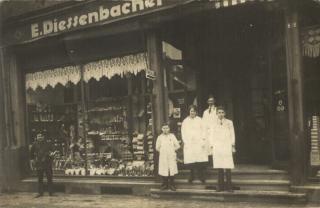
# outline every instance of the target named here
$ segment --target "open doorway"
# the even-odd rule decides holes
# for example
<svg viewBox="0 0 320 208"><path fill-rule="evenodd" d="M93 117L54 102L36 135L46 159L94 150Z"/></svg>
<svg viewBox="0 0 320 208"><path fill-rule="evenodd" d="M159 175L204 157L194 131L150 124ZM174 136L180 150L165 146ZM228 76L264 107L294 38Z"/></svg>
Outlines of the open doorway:
<svg viewBox="0 0 320 208"><path fill-rule="evenodd" d="M163 34L164 65L166 77L166 90L169 108L179 111L174 119L181 122L187 115L187 107L191 104L198 104L200 117L207 106L207 99L209 95L214 95L217 105L223 105L226 109L228 118L233 120L236 134L236 146L237 152L235 156L235 164L273 165L275 161L280 160L287 161L289 156L286 124L287 120L286 109L286 77L285 58L283 51L283 40L278 34L282 33L281 28L282 22L278 20L279 16L262 11L260 16L254 16L249 13L235 9L193 16L188 19L180 20L171 26L167 26ZM174 132L179 135L179 128L177 127ZM175 59L171 54L180 54ZM235 18L238 13L242 18Z"/></svg>

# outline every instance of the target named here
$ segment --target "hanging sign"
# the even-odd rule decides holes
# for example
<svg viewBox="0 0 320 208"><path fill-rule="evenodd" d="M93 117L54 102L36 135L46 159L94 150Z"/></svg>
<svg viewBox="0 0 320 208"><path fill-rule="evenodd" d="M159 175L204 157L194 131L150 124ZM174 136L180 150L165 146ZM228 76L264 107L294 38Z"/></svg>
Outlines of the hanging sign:
<svg viewBox="0 0 320 208"><path fill-rule="evenodd" d="M153 80L157 79L156 78L156 76L155 71L148 69L146 71L146 78Z"/></svg>

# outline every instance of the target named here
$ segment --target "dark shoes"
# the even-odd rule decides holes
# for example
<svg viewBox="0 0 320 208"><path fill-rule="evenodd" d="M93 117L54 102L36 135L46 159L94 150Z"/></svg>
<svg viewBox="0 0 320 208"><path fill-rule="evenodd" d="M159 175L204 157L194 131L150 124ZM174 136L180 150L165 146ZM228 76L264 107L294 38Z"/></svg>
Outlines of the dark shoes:
<svg viewBox="0 0 320 208"><path fill-rule="evenodd" d="M176 186L172 184L171 184L169 188L171 189L169 190L176 191Z"/></svg>
<svg viewBox="0 0 320 208"><path fill-rule="evenodd" d="M38 194L33 198L39 198L43 196L43 194Z"/></svg>
<svg viewBox="0 0 320 208"><path fill-rule="evenodd" d="M219 192L226 191L231 193L235 191L233 190L232 187L229 186L225 187L222 186L222 187L218 185L216 188L216 192Z"/></svg>
<svg viewBox="0 0 320 208"><path fill-rule="evenodd" d="M221 188L217 187L216 190L216 192L220 192L225 191Z"/></svg>
<svg viewBox="0 0 320 208"><path fill-rule="evenodd" d="M162 184L160 188L160 190L164 190L168 189L168 185L166 184Z"/></svg>
<svg viewBox="0 0 320 208"><path fill-rule="evenodd" d="M163 190L161 191L169 189L173 191L176 191L177 188L176 187L174 184L166 185L167 184L162 184L160 188L160 190Z"/></svg>

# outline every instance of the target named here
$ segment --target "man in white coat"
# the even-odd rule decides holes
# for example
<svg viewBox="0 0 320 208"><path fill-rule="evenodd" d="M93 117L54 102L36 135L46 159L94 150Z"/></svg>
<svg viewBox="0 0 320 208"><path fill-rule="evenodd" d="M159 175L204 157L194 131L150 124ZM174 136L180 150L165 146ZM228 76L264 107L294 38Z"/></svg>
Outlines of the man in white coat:
<svg viewBox="0 0 320 208"><path fill-rule="evenodd" d="M234 167L233 154L235 151L235 136L234 129L232 121L225 118L225 109L222 107L218 107L217 110L218 119L211 131L210 141L210 146L212 150L213 160L213 168L218 169L218 184L217 191L221 191L225 190L228 191L232 191L231 171ZM226 174L226 181L223 179Z"/></svg>
<svg viewBox="0 0 320 208"><path fill-rule="evenodd" d="M206 150L207 144L203 131L203 123L201 118L197 116L197 107L192 104L189 108L189 116L185 118L182 124L181 130L182 138L184 146L183 150L184 154L184 164L188 165L190 169L190 174L189 183L193 183L195 172L197 172L198 176L202 183L205 183L205 170L207 165L208 159L208 155Z"/></svg>
<svg viewBox="0 0 320 208"><path fill-rule="evenodd" d="M211 95L209 95L207 102L208 104L208 108L203 112L202 121L203 119L204 133L208 143L209 139L210 141L209 135L210 137L210 133L214 125L217 120L217 112L216 114L217 109L215 105L215 100L213 96ZM211 149L210 148L208 144L207 147L207 151L209 156L212 155ZM210 159L212 158L210 157L209 157Z"/></svg>

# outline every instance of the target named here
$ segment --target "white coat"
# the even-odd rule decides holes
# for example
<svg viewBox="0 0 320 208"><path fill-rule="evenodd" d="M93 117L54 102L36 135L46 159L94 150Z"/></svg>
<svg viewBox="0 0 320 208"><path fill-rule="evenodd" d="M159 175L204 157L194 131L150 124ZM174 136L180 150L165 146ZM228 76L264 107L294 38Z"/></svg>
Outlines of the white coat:
<svg viewBox="0 0 320 208"><path fill-rule="evenodd" d="M158 174L162 176L173 176L178 173L177 162L176 154L176 150L180 148L180 147L179 143L174 135L170 133L166 135L164 134L159 135L156 142L156 149L159 153L159 165Z"/></svg>
<svg viewBox="0 0 320 208"><path fill-rule="evenodd" d="M216 107L212 106L211 109L211 111L209 108L204 111L202 119L203 120L204 130L204 135L207 140L208 144L207 145L207 153L208 155L212 155L211 149L209 143L210 139L211 141L210 137L212 134L211 132L218 118L217 116L217 112Z"/></svg>
<svg viewBox="0 0 320 208"><path fill-rule="evenodd" d="M220 120L218 119L214 126L215 127L211 130L210 141L210 147L212 147L213 161L213 168L233 169L234 167L232 146L235 145L235 135L234 130L233 123L231 120L225 119Z"/></svg>
<svg viewBox="0 0 320 208"><path fill-rule="evenodd" d="M196 116L195 118L188 117L183 120L181 129L182 139L184 143L184 164L187 164L199 162L207 162L208 160L208 155L206 150L207 148L207 144L206 140L204 136L202 119L200 117Z"/></svg>
<svg viewBox="0 0 320 208"><path fill-rule="evenodd" d="M208 124L216 121L217 118L218 120L217 114L216 107L212 106L211 108L211 112L209 108L204 111L203 116L202 118L204 122Z"/></svg>

